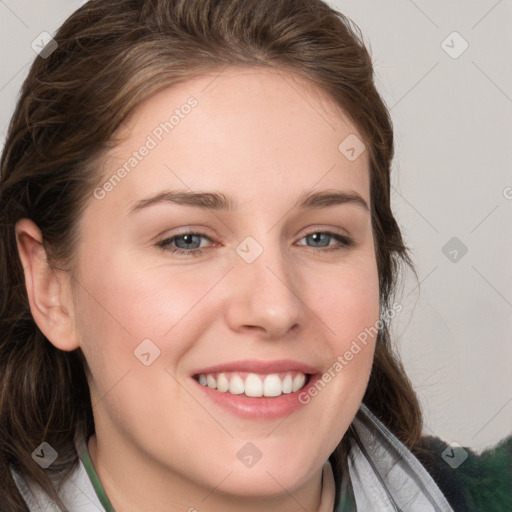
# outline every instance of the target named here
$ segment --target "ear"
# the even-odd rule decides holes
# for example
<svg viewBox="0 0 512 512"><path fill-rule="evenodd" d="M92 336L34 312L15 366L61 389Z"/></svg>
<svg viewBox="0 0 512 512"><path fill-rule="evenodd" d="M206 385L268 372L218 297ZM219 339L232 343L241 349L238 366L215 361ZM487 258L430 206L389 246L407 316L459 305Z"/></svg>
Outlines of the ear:
<svg viewBox="0 0 512 512"><path fill-rule="evenodd" d="M41 331L54 346L65 351L73 350L79 347L79 342L75 327L73 311L73 300L70 275L65 271L52 268L49 264L39 228L29 218L18 221L15 228L18 251L24 271L26 289L33 318Z"/></svg>

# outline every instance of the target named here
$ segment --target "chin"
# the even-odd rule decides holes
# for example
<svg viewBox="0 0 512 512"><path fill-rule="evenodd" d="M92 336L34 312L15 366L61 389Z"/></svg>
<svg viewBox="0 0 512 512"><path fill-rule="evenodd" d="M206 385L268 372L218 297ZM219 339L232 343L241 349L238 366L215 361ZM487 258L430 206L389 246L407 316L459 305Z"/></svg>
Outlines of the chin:
<svg viewBox="0 0 512 512"><path fill-rule="evenodd" d="M308 440L303 439L299 442L294 441L290 447L281 445L280 449L270 443L265 445L264 440L251 442L244 445L235 458L223 464L223 468L213 473L220 479L216 482L209 482L214 486L218 486L223 477L229 474L218 488L218 491L247 498L251 497L276 496L288 492L292 492L303 485L314 476L315 470L320 472L328 455L319 457L318 452L313 446L308 451ZM259 452L256 446L260 446ZM211 472L209 477L211 481Z"/></svg>
<svg viewBox="0 0 512 512"><path fill-rule="evenodd" d="M292 464L281 464L280 467L270 469L264 468L256 469L256 467L245 469L234 468L229 476L217 489L216 492L236 496L243 498L274 497L283 494L293 493L296 487L298 487L306 481L306 475L301 472L296 472Z"/></svg>

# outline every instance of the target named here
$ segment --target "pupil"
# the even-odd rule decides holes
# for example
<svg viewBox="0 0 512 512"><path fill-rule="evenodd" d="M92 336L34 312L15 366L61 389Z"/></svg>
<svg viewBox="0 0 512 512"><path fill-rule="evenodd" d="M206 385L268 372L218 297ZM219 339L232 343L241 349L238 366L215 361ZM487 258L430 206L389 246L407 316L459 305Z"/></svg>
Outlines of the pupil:
<svg viewBox="0 0 512 512"><path fill-rule="evenodd" d="M176 245L181 248L189 249L190 247L189 246L195 242L197 243L197 238L199 238L195 235L184 235L177 239L176 240ZM196 240L192 240L195 238Z"/></svg>
<svg viewBox="0 0 512 512"><path fill-rule="evenodd" d="M321 247L327 246L329 241L329 236L324 233L316 233L311 235L310 235L313 240L314 243L317 244L319 243ZM322 243L322 241L324 242L326 243Z"/></svg>

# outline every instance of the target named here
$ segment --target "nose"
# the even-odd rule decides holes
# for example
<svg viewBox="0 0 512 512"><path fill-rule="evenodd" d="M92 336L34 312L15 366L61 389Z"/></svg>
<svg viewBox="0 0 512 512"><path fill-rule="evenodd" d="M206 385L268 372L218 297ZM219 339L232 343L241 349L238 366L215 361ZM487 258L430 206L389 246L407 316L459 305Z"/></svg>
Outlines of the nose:
<svg viewBox="0 0 512 512"><path fill-rule="evenodd" d="M307 308L300 296L300 284L291 265L287 263L285 256L279 247L264 249L262 254L252 263L248 263L237 256L235 268L231 275L229 298L225 314L227 323L232 330L238 332L258 333L260 337L267 339L280 339L299 326L299 321L304 321Z"/></svg>

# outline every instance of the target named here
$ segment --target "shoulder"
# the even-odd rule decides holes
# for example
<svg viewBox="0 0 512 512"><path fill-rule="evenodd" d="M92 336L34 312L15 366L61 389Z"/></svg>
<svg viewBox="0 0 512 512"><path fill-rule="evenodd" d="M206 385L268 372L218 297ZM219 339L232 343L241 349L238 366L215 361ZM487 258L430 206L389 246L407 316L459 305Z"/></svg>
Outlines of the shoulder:
<svg viewBox="0 0 512 512"><path fill-rule="evenodd" d="M66 507L70 510L78 510L85 512L96 512L104 510L96 495L82 462L80 461L70 475L62 481L59 487L59 495ZM29 511L62 512L54 501L50 499L40 486L30 481L12 468L11 473L16 484L21 494L27 505Z"/></svg>
<svg viewBox="0 0 512 512"><path fill-rule="evenodd" d="M399 504L399 508L410 511L437 510L460 512L479 512L483 510L491 512L510 512L512 508L512 436L479 454L454 443L449 444L436 437L426 436L410 452L369 409L362 404L351 426L355 431L348 456L350 478L353 485L358 510L360 504L387 503ZM374 492L376 488L382 490L380 499ZM372 508L363 506L362 511ZM379 511L385 508L372 507ZM397 509L390 506L386 510ZM366 489L372 489L371 494Z"/></svg>
<svg viewBox="0 0 512 512"><path fill-rule="evenodd" d="M478 454L469 448L454 444L449 444L439 438L431 436L426 436L415 455L432 477L456 512L470 512L483 510L504 511L512 510L512 437L507 438L496 445Z"/></svg>

